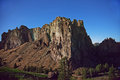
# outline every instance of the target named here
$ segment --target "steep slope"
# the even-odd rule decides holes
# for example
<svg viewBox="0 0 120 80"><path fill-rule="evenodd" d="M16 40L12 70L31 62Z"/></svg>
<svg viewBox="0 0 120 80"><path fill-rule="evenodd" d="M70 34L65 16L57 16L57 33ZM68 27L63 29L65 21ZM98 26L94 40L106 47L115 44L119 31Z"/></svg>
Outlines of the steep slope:
<svg viewBox="0 0 120 80"><path fill-rule="evenodd" d="M71 43L72 43L71 46L71 58L73 65L77 65L77 67L81 67L79 66L83 67L84 66L85 67L94 65L92 60L90 59L95 57L92 55L93 47L92 42L89 36L88 36L84 27L83 21L82 20L78 20L78 23L77 20L74 19L72 23L71 31L72 29L71 34L72 32Z"/></svg>
<svg viewBox="0 0 120 80"><path fill-rule="evenodd" d="M16 29L11 31L8 31L8 33L3 33L2 38L1 44L0 57L5 61L7 66L14 67L14 64L17 64L18 68L24 69L24 66L42 66L40 65L47 67L45 68L50 68L50 67L54 68L58 67L59 63L59 60L64 57L67 56L72 68L76 68L82 66L88 66L92 64L93 62L94 61L90 60L92 55L93 47L91 40L87 34L82 20L75 20L71 21L71 20L64 17L56 17L56 18L52 23L43 25L43 26L40 30L39 26L38 28L29 29L25 26L21 26L20 29Z"/></svg>

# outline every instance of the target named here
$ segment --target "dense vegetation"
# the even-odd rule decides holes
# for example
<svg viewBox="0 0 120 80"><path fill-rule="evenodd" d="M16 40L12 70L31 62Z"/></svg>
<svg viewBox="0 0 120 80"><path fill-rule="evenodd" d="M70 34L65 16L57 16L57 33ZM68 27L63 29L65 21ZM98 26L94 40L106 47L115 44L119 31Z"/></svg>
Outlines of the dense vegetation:
<svg viewBox="0 0 120 80"><path fill-rule="evenodd" d="M104 65L100 64L99 63L96 67L92 68L81 68L77 69L76 74L76 75L81 76L82 76L83 79L87 80L88 79L92 79L96 77L105 76L106 76L107 79L104 80L117 80L118 77L120 77L120 71L117 69L112 65L110 67L106 62ZM119 79L118 78L118 80L119 80Z"/></svg>

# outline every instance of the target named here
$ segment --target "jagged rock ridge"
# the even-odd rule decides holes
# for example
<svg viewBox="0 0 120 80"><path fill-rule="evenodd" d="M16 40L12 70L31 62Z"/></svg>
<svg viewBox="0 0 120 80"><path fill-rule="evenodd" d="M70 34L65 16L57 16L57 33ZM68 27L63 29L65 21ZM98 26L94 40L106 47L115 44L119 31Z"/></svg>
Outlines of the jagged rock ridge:
<svg viewBox="0 0 120 80"><path fill-rule="evenodd" d="M0 48L3 48L8 51L10 51L9 49L15 50L16 51L13 55L12 51L11 57L15 56L18 52L18 57L17 57L11 62L8 61L8 63L12 65L12 67L15 62L20 63L16 61L19 56L21 56L22 60L26 62L26 64L19 64L24 66L27 65L33 65L33 63L30 64L30 60L26 60L26 57L24 60L24 55L19 55L24 53L27 56L28 51L29 53L29 54L38 55L36 56L37 58L39 53L40 54L41 52L41 55L40 57L39 55L39 59L38 63L42 62L43 57L41 57L41 56L45 55L45 57L49 56L51 60L47 60L50 61L51 61L48 67L50 66L52 61L54 62L54 65L58 64L59 60L64 57L67 56L70 61L71 59L71 64L73 64L74 62L75 67L82 65L84 65L83 62L89 62L87 63L91 62L86 60L84 61L82 58L82 57L86 58L87 54L90 54L90 50L92 46L92 44L91 40L87 34L82 20L75 20L71 21L71 20L64 17L56 17L56 18L52 23L43 25L43 26L40 30L39 26L38 28L29 29L25 26L22 25L19 30L18 28L17 28L11 31L8 31L8 33L3 33L2 38L2 42L1 40L2 47ZM35 65L40 65L36 63ZM46 59L47 58L43 59L46 60ZM45 66L47 65L42 65ZM24 50L23 48L24 46ZM12 49L13 48L15 49ZM32 50L33 49L35 50ZM36 59L35 60L36 62Z"/></svg>
<svg viewBox="0 0 120 80"><path fill-rule="evenodd" d="M27 27L22 25L19 29L17 28L15 29L2 34L2 40L0 43L0 48L1 48L0 52L0 56L6 64L5 65L10 67L14 67L14 64L17 64L18 68L22 69L26 66L44 66L47 68L57 68L59 65L59 60L64 57L66 56L68 59L70 63L72 68L74 69L78 67L82 67L93 66L99 62L96 62L96 57L98 57L94 54L98 54L96 47L94 47L89 36L87 34L82 20L75 20L75 18L72 22L70 19L63 17L56 17L56 19L52 22L50 24L46 24L41 28L37 27L37 28L28 29Z"/></svg>

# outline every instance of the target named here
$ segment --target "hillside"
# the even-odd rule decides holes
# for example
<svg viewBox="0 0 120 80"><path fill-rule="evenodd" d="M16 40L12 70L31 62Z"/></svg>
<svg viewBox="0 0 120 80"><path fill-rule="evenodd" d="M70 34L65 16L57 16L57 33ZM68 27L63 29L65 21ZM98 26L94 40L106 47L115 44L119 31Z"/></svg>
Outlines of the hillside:
<svg viewBox="0 0 120 80"><path fill-rule="evenodd" d="M13 30L8 30L8 32L6 34L5 31L2 35L2 38L0 44L0 57L2 60L2 65L4 65L10 67L14 67L15 64L18 67L16 68L22 69L26 66L39 66L37 67L43 66L48 69L51 68L53 69L58 68L59 64L59 62L62 58L66 56L68 58L69 62L70 65L72 69L76 69L79 67L93 67L100 63L102 64L106 63L113 64L118 67L120 64L119 59L120 61L120 53L119 48L120 50L120 44L118 43L114 40L110 38L105 40L97 46L95 46L93 45L91 40L86 31L84 25L83 20L78 20L78 22L75 18L72 22L69 18L61 17L55 17L57 18L50 23L51 24L46 24L41 28L39 27L30 29L23 25L20 26L20 28L17 28Z"/></svg>

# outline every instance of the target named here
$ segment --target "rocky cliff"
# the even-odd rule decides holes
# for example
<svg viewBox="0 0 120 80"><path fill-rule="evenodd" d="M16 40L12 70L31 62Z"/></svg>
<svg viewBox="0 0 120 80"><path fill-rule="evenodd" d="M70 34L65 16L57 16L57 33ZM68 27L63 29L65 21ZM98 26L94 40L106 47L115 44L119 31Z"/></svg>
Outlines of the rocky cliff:
<svg viewBox="0 0 120 80"><path fill-rule="evenodd" d="M0 47L5 49L5 50L14 48L21 45L22 44L26 42L31 42L32 40L30 33L30 30L25 26L21 25L19 30L18 28L17 28L13 30L9 30L8 33L5 33L5 31L2 35L2 39L1 44L2 46Z"/></svg>
<svg viewBox="0 0 120 80"><path fill-rule="evenodd" d="M6 63L8 64L6 65L12 66L16 63L21 67L22 65L22 69L25 65L36 65L40 66L42 65L48 67L55 65L55 66L58 65L60 59L66 56L67 56L71 63L75 67L77 67L85 65L90 65L88 64L92 62L88 59L89 57L87 56L91 54L92 45L93 47L91 40L87 34L82 20L75 20L71 21L71 20L64 17L56 17L56 19L52 22L50 24L46 24L41 28L37 27L37 28L28 29L27 27L22 25L19 29L17 28L13 30L9 30L8 33L3 33L2 35L1 48L4 48L0 51L2 51L0 55L2 58L7 59ZM19 58L21 59L19 63ZM48 65L45 64L47 63ZM4 54L6 55L3 55Z"/></svg>
<svg viewBox="0 0 120 80"><path fill-rule="evenodd" d="M13 30L9 30L7 33L3 33L2 36L2 40L0 43L0 48L1 48L0 52L0 56L3 60L4 61L6 66L13 67L14 67L14 64L16 64L18 68L22 69L26 66L45 66L46 68L50 68L50 67L54 69L58 67L59 65L59 60L64 57L66 56L67 57L72 68L74 69L78 67L82 67L93 66L99 63L99 58L101 58L97 55L95 54L100 54L101 49L104 49L102 50L103 52L106 45L107 47L106 43L104 46L104 42L99 45L101 46L97 47L93 46L93 45L90 38L87 34L85 29L84 24L82 20L75 20L75 18L72 22L70 19L63 17L56 17L56 19L52 22L49 24L45 24L41 29L40 27L29 29L25 26L21 25L19 29L17 28ZM108 46L107 52L110 48ZM119 51L117 54L119 55ZM97 52L98 50L99 52L99 53ZM114 46L114 41L113 44Z"/></svg>

